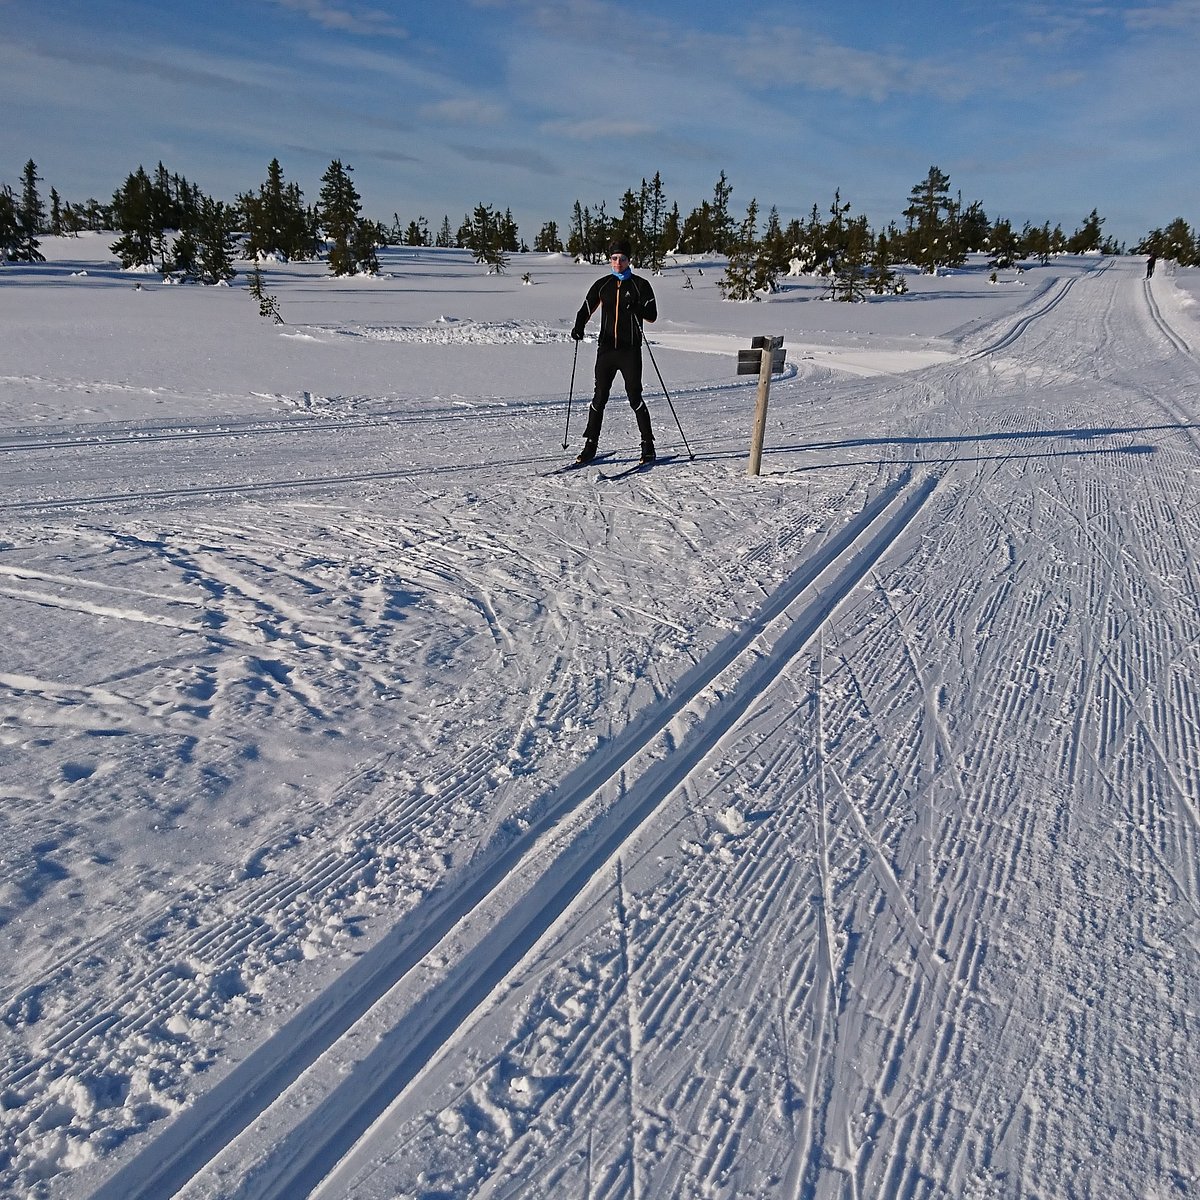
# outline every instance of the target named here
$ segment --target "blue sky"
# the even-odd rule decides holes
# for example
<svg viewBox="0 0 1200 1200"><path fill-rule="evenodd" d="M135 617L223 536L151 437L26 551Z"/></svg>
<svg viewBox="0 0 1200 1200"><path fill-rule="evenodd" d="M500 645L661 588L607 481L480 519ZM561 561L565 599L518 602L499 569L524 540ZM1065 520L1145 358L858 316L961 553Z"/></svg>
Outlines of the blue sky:
<svg viewBox="0 0 1200 1200"><path fill-rule="evenodd" d="M980 200L989 217L1062 224L1068 234L1096 207L1113 235L1128 242L1178 216L1200 225L1200 101L1194 79L1200 56L1200 0L1128 3L909 0L896 3L730 0L444 0L201 0L0 0L0 181L16 187L27 158L66 200L107 199L132 169L160 162L223 200L259 186L271 157L315 201L321 174L334 156L351 165L368 216L424 216L435 230L446 214L454 227L478 201L511 209L527 241L550 218L566 228L575 201L617 213L622 192L660 171L667 195L685 215L707 197L723 169L739 216L753 197L786 219L830 206L834 189L879 227L900 216L910 190L936 163L967 202Z"/></svg>

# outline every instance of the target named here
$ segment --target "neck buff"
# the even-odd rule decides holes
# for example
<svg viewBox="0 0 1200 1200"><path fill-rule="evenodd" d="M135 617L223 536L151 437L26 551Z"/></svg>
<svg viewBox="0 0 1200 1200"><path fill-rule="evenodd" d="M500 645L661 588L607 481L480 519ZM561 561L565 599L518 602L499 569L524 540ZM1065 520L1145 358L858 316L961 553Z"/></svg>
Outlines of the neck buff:
<svg viewBox="0 0 1200 1200"><path fill-rule="evenodd" d="M632 271L631 267L627 267L622 271L612 270L612 274L619 279L626 281L632 277Z"/></svg>

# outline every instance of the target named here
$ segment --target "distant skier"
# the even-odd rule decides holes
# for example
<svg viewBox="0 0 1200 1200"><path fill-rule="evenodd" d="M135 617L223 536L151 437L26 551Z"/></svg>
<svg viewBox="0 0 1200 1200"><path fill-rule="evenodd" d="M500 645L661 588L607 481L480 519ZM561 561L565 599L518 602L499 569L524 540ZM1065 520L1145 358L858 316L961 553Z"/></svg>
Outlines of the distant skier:
<svg viewBox="0 0 1200 1200"><path fill-rule="evenodd" d="M1157 261L1157 254L1153 252L1148 257L1146 273L1146 278L1149 279L1153 275Z"/></svg>
<svg viewBox="0 0 1200 1200"><path fill-rule="evenodd" d="M631 247L628 241L615 241L609 246L610 273L592 284L577 315L571 335L577 342L583 339L585 326L597 309L601 311L595 370L595 389L584 434L584 444L575 462L585 465L595 457L600 437L605 410L617 372L621 373L628 398L636 420L641 439L641 463L649 463L655 460L654 437L649 413L642 395L642 323L656 321L657 309L653 290L647 279L633 274L630 264Z"/></svg>

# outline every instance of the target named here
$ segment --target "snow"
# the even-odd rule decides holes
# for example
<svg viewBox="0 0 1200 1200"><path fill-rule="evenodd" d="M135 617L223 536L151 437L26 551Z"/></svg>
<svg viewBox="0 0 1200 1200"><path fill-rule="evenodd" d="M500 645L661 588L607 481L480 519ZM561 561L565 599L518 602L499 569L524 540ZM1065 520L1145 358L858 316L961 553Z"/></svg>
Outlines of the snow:
<svg viewBox="0 0 1200 1200"><path fill-rule="evenodd" d="M654 282L660 309L644 371L662 462L647 472L610 479L636 457L636 429L617 384L597 465L556 475L580 442L594 346L567 335L595 267L522 254L498 277L457 251L392 249L379 278L331 279L322 264L265 264L285 325L262 319L244 287L169 286L118 270L104 236L43 240L46 264L0 270L0 637L0 1194L25 1197L676 1197L1171 1196L1200 1188L1196 1105L1200 800L1198 274L1136 259L1063 258L996 287L983 260L862 305L826 303L821 282L797 276L762 304L723 303L717 261L672 261ZM757 334L783 334L788 367L773 383L762 477L745 475L757 379L734 375L735 352ZM561 449L573 370L570 449Z"/></svg>

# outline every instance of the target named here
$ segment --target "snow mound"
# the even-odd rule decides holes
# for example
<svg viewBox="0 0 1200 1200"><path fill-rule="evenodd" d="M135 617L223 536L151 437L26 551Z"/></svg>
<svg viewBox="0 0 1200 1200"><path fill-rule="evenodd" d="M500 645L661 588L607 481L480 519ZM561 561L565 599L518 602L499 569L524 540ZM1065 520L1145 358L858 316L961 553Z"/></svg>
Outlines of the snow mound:
<svg viewBox="0 0 1200 1200"><path fill-rule="evenodd" d="M376 326L356 328L342 328L327 331L338 336L372 341L448 345L535 345L569 341L569 332L541 322L515 321L487 322L462 321L442 316L434 325L418 326Z"/></svg>

